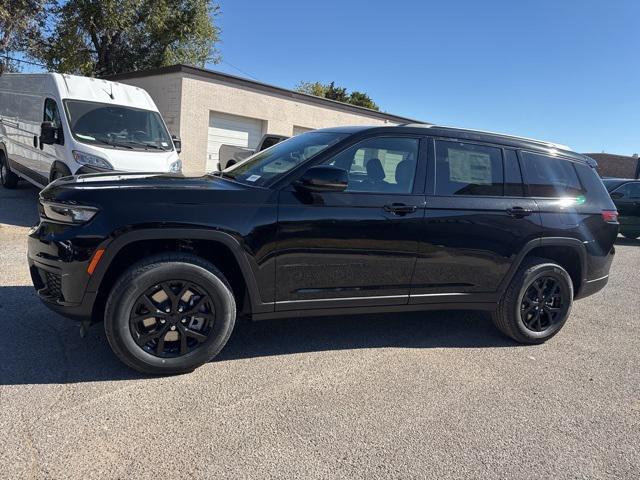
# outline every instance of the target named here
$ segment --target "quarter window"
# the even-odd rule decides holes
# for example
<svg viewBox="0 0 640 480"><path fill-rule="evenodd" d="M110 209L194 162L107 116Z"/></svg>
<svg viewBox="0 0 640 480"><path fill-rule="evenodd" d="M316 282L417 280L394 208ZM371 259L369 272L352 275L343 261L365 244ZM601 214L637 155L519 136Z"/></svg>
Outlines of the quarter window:
<svg viewBox="0 0 640 480"><path fill-rule="evenodd" d="M498 148L458 142L444 141L436 141L436 194L445 196L452 195L497 196L503 196L503 172L502 151Z"/></svg>
<svg viewBox="0 0 640 480"><path fill-rule="evenodd" d="M331 159L327 163L344 169L349 172L349 184L346 191L377 193L412 193L416 170L419 140L411 138L378 137L365 140L347 149Z"/></svg>
<svg viewBox="0 0 640 480"><path fill-rule="evenodd" d="M525 181L528 185L530 195L534 197L552 197L577 196L582 194L583 190L572 162L558 158L545 155L523 152L523 166Z"/></svg>

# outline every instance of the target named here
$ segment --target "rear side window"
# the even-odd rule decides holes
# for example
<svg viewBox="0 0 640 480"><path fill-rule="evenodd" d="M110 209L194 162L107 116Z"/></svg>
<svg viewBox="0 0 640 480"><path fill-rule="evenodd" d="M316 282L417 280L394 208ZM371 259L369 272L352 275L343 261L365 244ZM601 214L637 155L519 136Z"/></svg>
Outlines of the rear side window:
<svg viewBox="0 0 640 480"><path fill-rule="evenodd" d="M583 194L583 189L572 162L558 158L545 155L522 152L524 178L529 187L529 194L534 197L547 197L552 198L570 196L577 196Z"/></svg>
<svg viewBox="0 0 640 480"><path fill-rule="evenodd" d="M436 195L448 196L455 195L503 196L503 184L504 178L503 169L502 150L498 148L458 142L444 141L436 141Z"/></svg>

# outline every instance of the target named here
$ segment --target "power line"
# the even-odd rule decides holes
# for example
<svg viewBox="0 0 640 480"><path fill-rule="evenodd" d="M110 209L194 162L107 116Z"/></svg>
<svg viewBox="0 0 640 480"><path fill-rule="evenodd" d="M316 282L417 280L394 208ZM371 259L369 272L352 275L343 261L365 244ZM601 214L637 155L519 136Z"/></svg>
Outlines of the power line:
<svg viewBox="0 0 640 480"><path fill-rule="evenodd" d="M236 70L241 73L257 81L261 81L260 80L245 71L224 60L222 60L221 63L225 64Z"/></svg>
<svg viewBox="0 0 640 480"><path fill-rule="evenodd" d="M19 62L31 65L40 67L47 68L47 65L42 64L35 62L30 61L9 56L10 55L0 55L0 57L3 57L7 59L7 60Z"/></svg>

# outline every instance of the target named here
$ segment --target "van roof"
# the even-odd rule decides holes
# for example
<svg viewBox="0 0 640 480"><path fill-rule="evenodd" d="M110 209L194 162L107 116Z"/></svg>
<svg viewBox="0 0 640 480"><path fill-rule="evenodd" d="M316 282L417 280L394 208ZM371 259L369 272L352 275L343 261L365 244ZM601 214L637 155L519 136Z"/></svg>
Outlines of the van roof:
<svg viewBox="0 0 640 480"><path fill-rule="evenodd" d="M5 73L0 76L0 84L13 91L20 92L23 88L25 93L53 94L56 90L63 99L72 99L132 107L147 110L157 111L157 107L149 95L144 89L129 85L96 78L65 74L53 73Z"/></svg>

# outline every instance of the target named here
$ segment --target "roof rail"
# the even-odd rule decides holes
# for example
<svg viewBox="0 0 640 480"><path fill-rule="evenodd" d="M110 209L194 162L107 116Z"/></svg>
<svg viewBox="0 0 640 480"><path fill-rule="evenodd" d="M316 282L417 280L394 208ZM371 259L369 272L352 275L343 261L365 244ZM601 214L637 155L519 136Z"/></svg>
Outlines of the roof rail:
<svg viewBox="0 0 640 480"><path fill-rule="evenodd" d="M407 127L432 128L437 128L449 130L453 130L474 133L478 133L490 135L499 136L520 140L522 140L543 145L562 150L573 151L569 146L562 144L520 136L488 131L447 126L422 123L410 123L401 125Z"/></svg>

